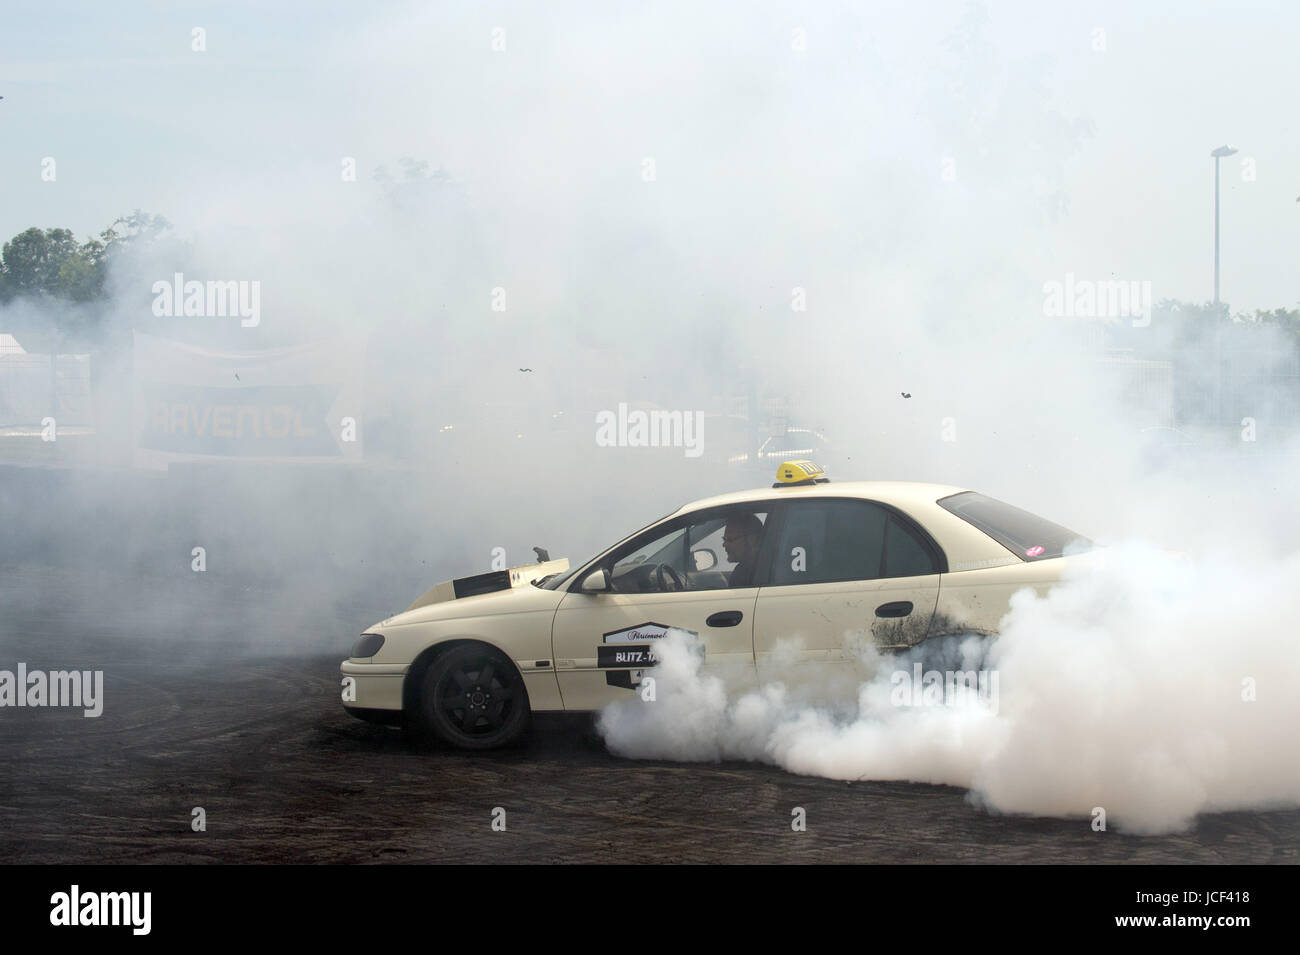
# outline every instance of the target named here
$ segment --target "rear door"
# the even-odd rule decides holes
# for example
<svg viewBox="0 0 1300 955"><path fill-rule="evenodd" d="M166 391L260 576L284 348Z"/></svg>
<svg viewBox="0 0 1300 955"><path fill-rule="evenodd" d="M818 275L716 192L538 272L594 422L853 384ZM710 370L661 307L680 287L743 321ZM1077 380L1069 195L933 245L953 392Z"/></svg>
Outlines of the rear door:
<svg viewBox="0 0 1300 955"><path fill-rule="evenodd" d="M760 670L784 640L798 645L798 658L808 661L841 661L852 658L851 646L867 640L880 650L913 646L927 636L938 600L942 555L930 537L905 515L878 502L857 499L819 497L789 502L780 512L768 585L761 588L755 608L755 657Z"/></svg>

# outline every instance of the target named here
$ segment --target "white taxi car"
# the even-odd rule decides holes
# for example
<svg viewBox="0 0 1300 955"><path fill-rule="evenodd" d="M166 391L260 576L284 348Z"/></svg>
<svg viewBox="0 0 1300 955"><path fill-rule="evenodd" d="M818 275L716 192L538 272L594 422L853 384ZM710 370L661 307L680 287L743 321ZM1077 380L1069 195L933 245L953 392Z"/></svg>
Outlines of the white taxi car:
<svg viewBox="0 0 1300 955"><path fill-rule="evenodd" d="M341 668L345 709L364 720L406 723L466 750L507 745L523 734L532 711L592 711L632 693L644 670L653 665L653 645L671 628L697 636L709 665L757 669L780 641L796 640L806 660L845 660L852 636L865 637L882 650L904 650L934 637L964 633L994 634L1014 592L1029 586L1044 593L1091 542L1058 525L973 491L933 484L890 482L831 483L812 461L780 464L775 485L696 501L647 526L571 571L568 560L550 560L448 581L429 590L404 611L366 630Z"/></svg>

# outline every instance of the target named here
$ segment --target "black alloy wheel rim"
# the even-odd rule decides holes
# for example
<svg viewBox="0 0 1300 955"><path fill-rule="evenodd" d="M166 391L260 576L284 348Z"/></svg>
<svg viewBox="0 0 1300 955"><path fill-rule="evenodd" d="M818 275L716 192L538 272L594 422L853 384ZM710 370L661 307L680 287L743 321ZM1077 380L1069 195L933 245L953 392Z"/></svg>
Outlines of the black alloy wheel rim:
<svg viewBox="0 0 1300 955"><path fill-rule="evenodd" d="M484 736L499 731L507 722L513 710L514 690L507 678L502 677L499 665L491 661L471 661L452 667L438 687L438 705L449 721L458 731L468 736Z"/></svg>

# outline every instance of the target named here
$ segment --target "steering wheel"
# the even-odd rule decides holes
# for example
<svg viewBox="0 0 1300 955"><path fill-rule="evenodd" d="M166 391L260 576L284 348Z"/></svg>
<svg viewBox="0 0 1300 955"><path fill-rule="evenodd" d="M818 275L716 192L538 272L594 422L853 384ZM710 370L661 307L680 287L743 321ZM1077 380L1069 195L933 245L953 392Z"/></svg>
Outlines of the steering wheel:
<svg viewBox="0 0 1300 955"><path fill-rule="evenodd" d="M676 592L685 590L685 584L682 578L671 565L664 563L656 565L650 577L651 581L656 585L658 590L664 592Z"/></svg>

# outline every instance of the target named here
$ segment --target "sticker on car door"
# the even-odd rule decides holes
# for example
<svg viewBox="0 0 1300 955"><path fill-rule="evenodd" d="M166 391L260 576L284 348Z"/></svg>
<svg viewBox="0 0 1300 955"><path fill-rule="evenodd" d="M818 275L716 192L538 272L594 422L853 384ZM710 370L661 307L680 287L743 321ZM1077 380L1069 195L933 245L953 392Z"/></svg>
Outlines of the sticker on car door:
<svg viewBox="0 0 1300 955"><path fill-rule="evenodd" d="M668 632L675 630L699 639L698 632L652 622L646 622L635 626L603 633L602 644L597 647L597 664L599 668L611 670L606 675L607 685L631 689L640 683L646 669L653 667L658 661L653 642L664 638Z"/></svg>

